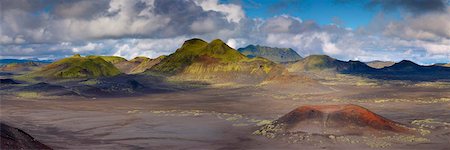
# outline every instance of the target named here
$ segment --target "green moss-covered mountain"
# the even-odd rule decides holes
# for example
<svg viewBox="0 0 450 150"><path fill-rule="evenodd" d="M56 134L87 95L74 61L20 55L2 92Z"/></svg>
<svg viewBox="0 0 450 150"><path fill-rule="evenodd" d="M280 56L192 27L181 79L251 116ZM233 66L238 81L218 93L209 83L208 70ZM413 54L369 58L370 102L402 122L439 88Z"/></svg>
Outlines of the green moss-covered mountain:
<svg viewBox="0 0 450 150"><path fill-rule="evenodd" d="M76 78L97 77L102 77L113 76L117 75L121 73L113 64L107 61L100 57L95 56L83 57L79 55L74 55L74 56L62 59L52 63L48 65L37 71L31 73L31 76L39 77L54 78Z"/></svg>
<svg viewBox="0 0 450 150"><path fill-rule="evenodd" d="M248 58L236 50L230 47L222 41L218 39L211 41L213 42L208 43L200 39L193 39L185 41L181 48L177 49L176 52L166 57L159 63L152 67L149 71L154 72L162 73L167 75L180 77L185 79L189 79L205 81L231 81L229 80L238 81L259 81L271 74L275 72L282 72L280 71L274 71L280 68L273 62L264 58L256 57L258 58Z"/></svg>
<svg viewBox="0 0 450 150"><path fill-rule="evenodd" d="M264 46L256 45L247 45L249 46L243 48L239 48L238 51L250 58L258 57L262 57L278 63L296 61L302 59L302 57L292 49L290 48L275 48Z"/></svg>
<svg viewBox="0 0 450 150"><path fill-rule="evenodd" d="M359 72L357 73L364 72L373 71L374 69L368 66L364 63L357 61L343 61L332 58L326 55L311 55L295 63L290 65L287 69L292 72L305 71L320 71L327 70L341 72L347 73L354 72Z"/></svg>

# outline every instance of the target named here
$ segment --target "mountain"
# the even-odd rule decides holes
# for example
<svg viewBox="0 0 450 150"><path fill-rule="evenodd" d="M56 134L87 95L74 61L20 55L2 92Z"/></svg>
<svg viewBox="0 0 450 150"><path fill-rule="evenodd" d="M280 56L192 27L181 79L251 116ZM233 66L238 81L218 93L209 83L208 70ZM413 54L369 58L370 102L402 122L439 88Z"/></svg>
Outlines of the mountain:
<svg viewBox="0 0 450 150"><path fill-rule="evenodd" d="M381 70L385 71L389 71L404 72L413 72L420 71L426 68L426 67L421 66L411 61L407 60L403 60L399 62L392 65L393 66L386 67Z"/></svg>
<svg viewBox="0 0 450 150"><path fill-rule="evenodd" d="M303 133L324 135L364 135L397 134L408 134L415 133L415 131L401 124L383 117L361 106L350 104L340 104L336 105L307 105L299 107L295 109L276 120L264 126L259 130L255 131L254 134L259 135L269 135L284 136L293 133Z"/></svg>
<svg viewBox="0 0 450 150"><path fill-rule="evenodd" d="M131 69L130 73L141 73L146 71L146 70L151 68L162 61L166 56L164 55L162 56L160 56L154 59L150 59L148 58L143 60L136 66Z"/></svg>
<svg viewBox="0 0 450 150"><path fill-rule="evenodd" d="M30 62L15 63L11 63L0 66L0 71L7 72L20 72L36 70L38 68L47 65L47 63L45 63L29 61Z"/></svg>
<svg viewBox="0 0 450 150"><path fill-rule="evenodd" d="M248 45L248 46L244 48L240 48L237 50L249 58L260 57L266 58L274 62L279 62L277 63L296 61L302 59L302 57L292 49L290 48L275 48L264 46L256 45Z"/></svg>
<svg viewBox="0 0 450 150"><path fill-rule="evenodd" d="M400 80L424 81L449 80L450 80L450 67L438 66L434 65L426 66L419 65L411 61L407 60L403 60L394 64L394 65L382 68L375 71L367 74L368 77L373 78L381 79Z"/></svg>
<svg viewBox="0 0 450 150"><path fill-rule="evenodd" d="M419 75L444 76L448 76L449 73L450 75L450 68L443 66L434 66L436 65L425 66L419 65L411 61L407 60L403 60L391 66L383 68L379 71L382 73L389 74L399 74L406 75L404 74L413 75ZM450 77L446 77L449 78L450 78Z"/></svg>
<svg viewBox="0 0 450 150"><path fill-rule="evenodd" d="M322 71L324 70L335 71L343 73L356 73L373 71L374 69L361 62L357 61L347 61L347 62L335 59L330 57L326 55L311 55L295 63L288 66L288 70L292 72L311 71Z"/></svg>
<svg viewBox="0 0 450 150"><path fill-rule="evenodd" d="M389 61L376 61L378 60L374 61L366 62L367 65L373 68L382 68L386 67L391 66L394 64L395 64L395 62Z"/></svg>
<svg viewBox="0 0 450 150"><path fill-rule="evenodd" d="M50 63L53 61L49 60L42 60L26 59L0 59L0 65L4 65L14 63L25 63L29 62L44 63Z"/></svg>
<svg viewBox="0 0 450 150"><path fill-rule="evenodd" d="M281 68L273 62L264 58L259 57L253 58L248 58L236 50L230 47L222 41L218 39L212 41L208 43L200 39L191 39L186 41L185 41L181 48L177 49L176 52L166 57L162 61L151 68L148 72L155 72L190 80L214 82L243 81L241 82L258 82L270 75L276 73L281 73L281 71L275 71Z"/></svg>
<svg viewBox="0 0 450 150"><path fill-rule="evenodd" d="M31 76L41 77L56 78L76 78L97 77L114 76L122 73L111 63L106 61L100 57L82 57L79 55L74 55L74 56L62 59L48 65L37 71L30 73Z"/></svg>
<svg viewBox="0 0 450 150"><path fill-rule="evenodd" d="M450 67L450 63L445 64L447 63L437 63L432 66L439 66Z"/></svg>

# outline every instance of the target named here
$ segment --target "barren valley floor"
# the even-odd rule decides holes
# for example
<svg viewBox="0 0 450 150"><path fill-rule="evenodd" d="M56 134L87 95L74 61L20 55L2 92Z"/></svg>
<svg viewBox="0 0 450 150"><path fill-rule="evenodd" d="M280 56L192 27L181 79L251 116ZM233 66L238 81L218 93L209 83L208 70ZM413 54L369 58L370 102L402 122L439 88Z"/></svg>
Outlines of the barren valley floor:
<svg viewBox="0 0 450 150"><path fill-rule="evenodd" d="M321 93L281 93L274 90L265 90L258 87L208 88L153 94L133 97L111 98L84 98L64 97L48 99L43 98L37 99L16 97L9 95L1 95L1 120L11 125L22 129L44 144L56 149L347 149L351 148L360 149L382 148L387 149L431 149L442 150L450 148L450 88L446 87L388 86L383 87L334 85L332 91ZM266 123L276 119L297 107L309 104L354 104L362 106L386 118L393 120L410 127L423 130L424 135L368 138L361 136L357 137L350 135L335 136L321 135L307 135L300 138L290 137L269 137L256 135L253 133Z"/></svg>

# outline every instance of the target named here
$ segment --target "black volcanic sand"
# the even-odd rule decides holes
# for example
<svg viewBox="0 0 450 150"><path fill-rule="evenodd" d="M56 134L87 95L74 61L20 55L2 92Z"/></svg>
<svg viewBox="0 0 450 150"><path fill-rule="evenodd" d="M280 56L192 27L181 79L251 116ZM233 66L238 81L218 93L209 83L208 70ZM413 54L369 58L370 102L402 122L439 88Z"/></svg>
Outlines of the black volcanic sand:
<svg viewBox="0 0 450 150"><path fill-rule="evenodd" d="M42 99L38 100L21 98L2 94L0 114L1 120L13 126L22 129L41 142L55 149L181 149L373 149L373 147L383 147L387 149L450 149L450 131L450 102L445 100L429 103L421 102L429 99L450 98L450 89L430 87L373 87L365 86L361 87L338 85L333 87L334 91L296 94L274 93L270 90L264 90L252 87L228 88L212 88L163 93L123 98L78 98ZM261 136L253 134L267 121L276 119L296 108L305 105L332 104L347 104L349 103L359 105L387 119L416 128L421 124L429 133L423 136L417 135L418 138L425 138L427 141L413 141L418 139L406 137L391 137L404 139L399 142L388 138L383 139L358 136L341 137L337 135L320 135L312 134L293 141L291 137L273 137ZM410 123L415 120L434 119L429 121ZM406 99L411 101L395 101L395 99ZM386 102L377 100L379 99L393 100ZM348 142L340 140L349 138ZM360 141L352 143L356 138Z"/></svg>
<svg viewBox="0 0 450 150"><path fill-rule="evenodd" d="M22 130L17 128L15 128L3 123L0 123L0 148L3 149L51 149L51 148L41 143L28 134Z"/></svg>

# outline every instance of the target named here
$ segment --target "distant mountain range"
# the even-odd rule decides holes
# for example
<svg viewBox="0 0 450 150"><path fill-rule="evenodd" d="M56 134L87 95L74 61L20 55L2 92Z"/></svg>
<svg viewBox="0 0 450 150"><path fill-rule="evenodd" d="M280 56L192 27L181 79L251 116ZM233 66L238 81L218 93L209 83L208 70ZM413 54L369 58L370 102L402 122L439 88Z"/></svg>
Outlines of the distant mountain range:
<svg viewBox="0 0 450 150"><path fill-rule="evenodd" d="M311 55L302 59L293 49L279 48L272 48L264 46L258 46L250 45L238 51L230 47L219 39L214 40L209 43L200 39L191 39L184 42L184 44L173 53L167 56L163 56L153 59L145 57L137 57L131 60L127 60L121 57L115 56L88 56L84 57L77 55L59 60L47 65L42 65L39 63L28 60L3 60L3 62L29 62L27 63L11 64L0 67L0 71L5 72L28 71L28 77L51 78L91 78L115 76L121 74L129 74L158 75L178 80L183 80L209 82L229 82L252 83L264 81L270 77L272 79L288 79L290 73L329 71L346 74L361 75L369 78L403 80L450 80L450 68L450 64L442 64L427 66L423 66L407 60L396 63L390 62L375 61L365 63L358 61L342 61L326 55ZM276 78L276 76L284 74L284 78ZM293 57L286 57L291 54Z"/></svg>
<svg viewBox="0 0 450 150"><path fill-rule="evenodd" d="M45 63L50 63L53 61L51 60L46 60L30 59L0 59L0 65L2 65L14 63L23 63L30 62Z"/></svg>
<svg viewBox="0 0 450 150"><path fill-rule="evenodd" d="M5 64L1 66L0 67L0 71L5 72L16 72L31 71L43 66L48 64L47 63L43 63L39 62L29 61L30 62L15 63L11 63Z"/></svg>
<svg viewBox="0 0 450 150"><path fill-rule="evenodd" d="M297 61L303 58L296 52L293 49L289 48L274 48L265 46L255 45L247 45L249 46L242 48L240 48L237 50L249 58L260 57L266 58L274 62L280 63L287 62Z"/></svg>
<svg viewBox="0 0 450 150"><path fill-rule="evenodd" d="M374 72L372 72L369 75L375 78L382 79L386 79L407 80L437 80L441 79L450 80L450 67L430 65L431 66L425 66L419 65L411 61L407 60L404 60L399 62L394 64L394 65L382 68Z"/></svg>
<svg viewBox="0 0 450 150"><path fill-rule="evenodd" d="M288 65L288 70L292 72L319 71L334 71L339 73L350 74L362 75L371 78L381 79L398 80L415 80L419 81L424 80L450 80L450 67L438 66L433 65L429 66L425 66L419 65L411 61L405 60L393 64L393 65L381 68L373 68L364 63L357 61L343 61L335 59L325 55L312 55L307 57L292 64Z"/></svg>

